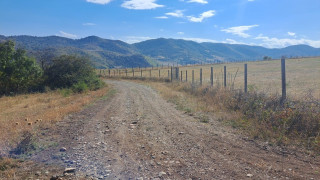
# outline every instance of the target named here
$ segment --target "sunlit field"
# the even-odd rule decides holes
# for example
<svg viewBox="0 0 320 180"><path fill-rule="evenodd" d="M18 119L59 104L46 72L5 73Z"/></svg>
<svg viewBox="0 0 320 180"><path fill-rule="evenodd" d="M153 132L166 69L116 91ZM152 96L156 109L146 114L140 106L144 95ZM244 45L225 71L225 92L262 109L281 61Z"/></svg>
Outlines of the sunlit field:
<svg viewBox="0 0 320 180"><path fill-rule="evenodd" d="M192 82L192 71L194 71L194 83L199 83L200 79L200 69L202 69L203 75L203 85L210 85L210 79L211 67L213 67L214 75L214 86L223 87L223 70L225 65L227 69L227 86L236 89L244 89L244 64L248 63L248 91L260 91L270 94L277 94L281 93L281 64L280 60L274 60L270 61L244 62L237 63L190 66L179 67L179 76L181 76L181 70L182 72L182 81ZM287 95L291 97L298 98L304 98L311 95L319 100L320 96L320 57L315 58L289 59L286 60ZM171 70L166 66L161 67L147 68L134 68L134 75L131 68L126 70L124 69L119 70L115 69L110 69L110 76L125 76L132 77L133 75L136 77L146 77L163 78L171 78ZM101 73L103 76L109 76L109 70L102 70ZM186 77L186 70L187 72L187 80ZM99 69L97 73L100 73Z"/></svg>

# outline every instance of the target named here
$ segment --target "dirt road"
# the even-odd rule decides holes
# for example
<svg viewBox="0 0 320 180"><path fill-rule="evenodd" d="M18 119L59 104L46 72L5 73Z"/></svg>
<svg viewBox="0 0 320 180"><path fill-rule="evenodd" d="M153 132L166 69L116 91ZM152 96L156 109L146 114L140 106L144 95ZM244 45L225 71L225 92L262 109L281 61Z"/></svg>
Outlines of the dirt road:
<svg viewBox="0 0 320 180"><path fill-rule="evenodd" d="M77 167L77 176L92 177L103 179L234 179L315 179L320 179L320 163L319 158L306 156L298 152L292 152L270 147L269 145L255 142L233 132L231 128L221 126L212 115L208 123L202 123L196 118L175 109L175 105L163 100L157 92L149 87L131 82L117 81L107 81L118 91L113 97L106 100L101 100L81 112L68 117L58 124L57 129L50 137L60 139L58 148L65 147L68 151L59 153L59 149L52 149L38 154L34 159L52 163L56 163L66 167Z"/></svg>

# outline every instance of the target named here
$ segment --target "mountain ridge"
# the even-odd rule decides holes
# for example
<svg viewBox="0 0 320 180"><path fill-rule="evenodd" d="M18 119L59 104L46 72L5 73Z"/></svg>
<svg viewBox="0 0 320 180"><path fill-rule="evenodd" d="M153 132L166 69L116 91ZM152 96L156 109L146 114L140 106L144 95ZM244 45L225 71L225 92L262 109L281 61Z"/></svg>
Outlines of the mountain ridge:
<svg viewBox="0 0 320 180"><path fill-rule="evenodd" d="M56 36L52 36L40 37L23 35L19 36L4 36L0 35L0 41L11 40L15 41L17 47L26 49L29 55L33 56L39 61L44 59L49 61L56 56L64 54L73 54L85 56L91 59L94 65L98 68L131 67L144 67L159 64L176 63L180 64L209 63L229 61L247 60L251 61L260 60L265 56L273 58L279 58L282 56L292 57L303 56L320 56L320 48L316 48L306 45L295 45L282 48L267 48L260 46L255 46L239 44L232 44L204 42L200 43L193 41L180 39L164 38L152 39L133 44L129 44L120 40L116 40L104 39L97 36L90 36L79 39L72 39Z"/></svg>

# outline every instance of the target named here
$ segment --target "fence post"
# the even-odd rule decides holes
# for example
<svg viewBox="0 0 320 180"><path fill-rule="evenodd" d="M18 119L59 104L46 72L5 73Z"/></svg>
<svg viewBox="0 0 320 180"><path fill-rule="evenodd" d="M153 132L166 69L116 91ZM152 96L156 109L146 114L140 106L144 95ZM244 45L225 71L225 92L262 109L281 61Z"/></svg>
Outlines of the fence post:
<svg viewBox="0 0 320 180"><path fill-rule="evenodd" d="M246 94L247 92L247 64L244 64L244 90Z"/></svg>
<svg viewBox="0 0 320 180"><path fill-rule="evenodd" d="M187 83L188 80L187 71L187 70L186 71L186 79L185 77Z"/></svg>
<svg viewBox="0 0 320 180"><path fill-rule="evenodd" d="M168 79L170 79L170 70L168 70Z"/></svg>
<svg viewBox="0 0 320 180"><path fill-rule="evenodd" d="M281 101L284 102L286 99L286 72L285 63L285 59L283 56L281 59L281 69L282 85L282 97Z"/></svg>
<svg viewBox="0 0 320 180"><path fill-rule="evenodd" d="M202 68L200 68L200 85L202 85Z"/></svg>
<svg viewBox="0 0 320 180"><path fill-rule="evenodd" d="M194 84L194 70L192 70L192 84Z"/></svg>
<svg viewBox="0 0 320 180"><path fill-rule="evenodd" d="M108 70L109 78L111 76L110 73L110 69Z"/></svg>
<svg viewBox="0 0 320 180"><path fill-rule="evenodd" d="M227 73L226 66L224 66L224 87L226 87L227 81L226 83L227 79Z"/></svg>
<svg viewBox="0 0 320 180"><path fill-rule="evenodd" d="M173 71L172 73L173 67L171 65L171 72L170 70L171 74L171 83L173 79Z"/></svg>
<svg viewBox="0 0 320 180"><path fill-rule="evenodd" d="M211 87L213 87L213 67L211 67L210 82L211 80Z"/></svg>
<svg viewBox="0 0 320 180"><path fill-rule="evenodd" d="M183 73L181 70L181 83L183 80L182 73Z"/></svg>

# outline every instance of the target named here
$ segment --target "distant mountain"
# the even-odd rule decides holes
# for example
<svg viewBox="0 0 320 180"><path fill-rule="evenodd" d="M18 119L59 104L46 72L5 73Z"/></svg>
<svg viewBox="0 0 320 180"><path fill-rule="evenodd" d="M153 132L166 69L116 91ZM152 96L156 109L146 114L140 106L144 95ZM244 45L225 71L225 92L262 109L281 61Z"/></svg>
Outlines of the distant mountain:
<svg viewBox="0 0 320 180"><path fill-rule="evenodd" d="M84 56L89 57L93 62L95 66L99 68L114 67L125 67L150 66L151 60L138 52L136 48L133 46L124 42L116 40L110 40L104 39L94 36L90 36L82 39L76 40L55 36L44 37L22 36L9 36L11 37L0 36L0 41L2 41L10 39L16 42L16 46L20 48L26 49L29 55L34 56L38 61L43 60L50 61L53 57L65 54L72 54Z"/></svg>
<svg viewBox="0 0 320 180"><path fill-rule="evenodd" d="M198 43L191 41L172 39L168 39L160 38L158 39L149 40L134 44L133 44L141 53L160 61L177 62L180 64L206 62L226 61L245 60L261 60L264 56L268 56L274 58L279 58L282 56L292 57L301 56L320 56L320 49L305 45L300 45L290 46L285 48L279 49L270 49L258 46L254 46L235 44L211 43Z"/></svg>
<svg viewBox="0 0 320 180"><path fill-rule="evenodd" d="M320 56L320 48L315 48L305 45L297 45L284 48L274 49L265 48L260 46L254 46L235 44L213 43L199 43L192 41L177 39L166 39L162 38L149 40L133 44L132 45L118 40L109 40L94 36L90 36L85 38L76 40L55 36L44 37L22 36L14 36L6 37L0 35L0 42L6 40L10 39L15 41L18 47L26 49L29 55L34 56L38 61L42 60L49 61L56 56L66 54L74 54L89 57L97 68L118 67L141 67L164 63L169 63L190 64L203 62L206 63L243 60L261 60L265 55L274 58L279 58L282 56L295 57Z"/></svg>

